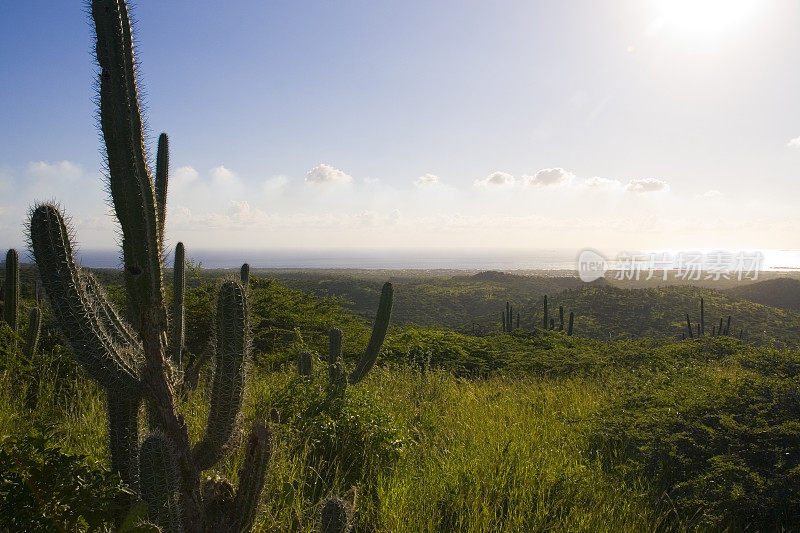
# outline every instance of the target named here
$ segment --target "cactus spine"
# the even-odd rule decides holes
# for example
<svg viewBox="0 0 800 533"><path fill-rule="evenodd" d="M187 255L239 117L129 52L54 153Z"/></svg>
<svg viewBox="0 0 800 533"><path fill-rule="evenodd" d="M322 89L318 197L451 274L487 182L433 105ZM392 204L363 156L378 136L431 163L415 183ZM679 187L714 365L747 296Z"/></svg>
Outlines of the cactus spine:
<svg viewBox="0 0 800 533"><path fill-rule="evenodd" d="M4 285L3 290L4 294L3 313L3 319L10 327L14 333L18 333L18 326L19 285L19 260L18 255L15 249L9 249L6 255Z"/></svg>
<svg viewBox="0 0 800 533"><path fill-rule="evenodd" d="M175 249L173 271L173 297L172 334L170 344L171 358L173 363L177 369L182 369L182 353L185 342L185 304L184 300L185 296L185 250L182 242L178 242Z"/></svg>
<svg viewBox="0 0 800 533"><path fill-rule="evenodd" d="M82 367L106 390L109 425L109 446L112 468L151 505L151 514L164 531L204 531L213 519L205 513L212 501L204 501L200 473L221 458L231 437L241 405L245 359L248 349L247 308L244 288L237 282L224 282L218 295L216 368L205 435L197 445L191 446L185 419L176 410L175 389L180 385L166 363L167 316L163 283L163 239L168 169L167 137L159 139L155 181L151 177L145 150L130 21L125 0L91 0L90 7L95 26L97 59L99 64L100 124L105 142L110 194L121 229L126 297L126 320L118 316L97 282L75 264L70 234L59 210L52 204L36 204L30 215L30 238L33 255L55 317ZM258 421L253 427L235 496L213 523L225 524L225 530L244 531L252 527L270 456L269 430ZM151 435L139 446L139 412L142 400L146 401Z"/></svg>

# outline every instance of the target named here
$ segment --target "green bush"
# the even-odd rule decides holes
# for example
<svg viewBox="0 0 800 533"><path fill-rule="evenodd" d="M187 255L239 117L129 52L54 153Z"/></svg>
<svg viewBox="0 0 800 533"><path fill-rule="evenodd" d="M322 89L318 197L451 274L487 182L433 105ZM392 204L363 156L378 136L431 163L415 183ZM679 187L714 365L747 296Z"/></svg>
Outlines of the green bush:
<svg viewBox="0 0 800 533"><path fill-rule="evenodd" d="M38 431L18 439L0 436L0 531L110 531L113 526L112 517L119 514L122 509L118 504L127 491L117 476L112 475L109 470L83 456L67 454L53 443L54 437L48 432Z"/></svg>
<svg viewBox="0 0 800 533"><path fill-rule="evenodd" d="M294 379L272 396L271 407L279 411L280 421L290 433L292 452L306 458L302 492L315 501L324 496L335 487L346 489L357 486L365 493L374 493L374 485L379 476L388 472L400 457L405 445L405 439L391 414L373 399L363 387L348 387L343 396L330 393L327 387L327 376L310 380Z"/></svg>
<svg viewBox="0 0 800 533"><path fill-rule="evenodd" d="M637 377L631 376L625 391L616 401L602 411L590 436L593 446L618 473L631 479L642 473L653 481L653 498L672 508L685 527L779 530L791 526L793 518L800 515L800 382L797 377L790 378L761 375L732 364L705 367L689 366L666 373L643 373Z"/></svg>

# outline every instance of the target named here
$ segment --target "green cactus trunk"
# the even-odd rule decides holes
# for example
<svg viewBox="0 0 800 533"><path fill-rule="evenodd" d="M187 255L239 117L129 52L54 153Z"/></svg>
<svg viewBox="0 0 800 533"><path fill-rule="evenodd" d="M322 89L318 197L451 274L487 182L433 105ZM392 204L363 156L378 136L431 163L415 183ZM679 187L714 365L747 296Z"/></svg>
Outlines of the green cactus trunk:
<svg viewBox="0 0 800 533"><path fill-rule="evenodd" d="M179 496L181 479L176 456L169 439L161 433L154 433L143 441L139 454L139 476L142 498L148 505L148 515L165 533L178 533L182 531L182 518L183 512Z"/></svg>
<svg viewBox="0 0 800 533"><path fill-rule="evenodd" d="M355 384L361 381L371 369L375 362L386 335L390 319L392 305L393 291L391 282L385 282L382 288L378 309L367 348L348 378L349 384Z"/></svg>
<svg viewBox="0 0 800 533"><path fill-rule="evenodd" d="M247 290L249 286L250 272L250 267L248 263L244 263L240 269L240 281L243 287Z"/></svg>
<svg viewBox="0 0 800 533"><path fill-rule="evenodd" d="M730 335L731 320L731 316L730 314L727 318L727 323L725 329L725 334L726 336Z"/></svg>
<svg viewBox="0 0 800 533"><path fill-rule="evenodd" d="M15 334L19 334L19 329L18 318L19 314L18 310L20 293L19 284L19 257L15 249L9 249L6 255L5 268L5 274L3 291L4 295L3 310L3 319L9 326Z"/></svg>
<svg viewBox="0 0 800 533"><path fill-rule="evenodd" d="M182 242L178 242L175 249L173 271L173 296L172 331L170 345L170 353L172 361L177 369L182 369L182 354L185 341L185 270L186 266L185 257L185 250Z"/></svg>
<svg viewBox="0 0 800 533"><path fill-rule="evenodd" d="M687 312L686 317L687 325L689 336L690 338L694 338L693 329L691 323L689 314Z"/></svg>
<svg viewBox="0 0 800 533"><path fill-rule="evenodd" d="M545 294L543 301L543 315L542 328L546 330L547 328L548 330L549 323L549 319L548 302L547 297Z"/></svg>

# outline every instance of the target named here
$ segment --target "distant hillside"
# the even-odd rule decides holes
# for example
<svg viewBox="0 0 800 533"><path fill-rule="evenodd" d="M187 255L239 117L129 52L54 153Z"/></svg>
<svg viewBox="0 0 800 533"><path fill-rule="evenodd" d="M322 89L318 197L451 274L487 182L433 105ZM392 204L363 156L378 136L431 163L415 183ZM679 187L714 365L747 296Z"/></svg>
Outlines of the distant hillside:
<svg viewBox="0 0 800 533"><path fill-rule="evenodd" d="M781 278L770 280L762 281L747 285L726 290L725 292L733 297L745 299L758 303L786 310L800 311L800 280L788 278Z"/></svg>

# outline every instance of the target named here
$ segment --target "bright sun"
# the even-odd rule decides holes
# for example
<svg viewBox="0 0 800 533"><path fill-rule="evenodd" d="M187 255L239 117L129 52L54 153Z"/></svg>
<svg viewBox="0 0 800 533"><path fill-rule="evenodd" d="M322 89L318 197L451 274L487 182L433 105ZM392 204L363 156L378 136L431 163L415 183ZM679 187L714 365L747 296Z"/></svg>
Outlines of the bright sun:
<svg viewBox="0 0 800 533"><path fill-rule="evenodd" d="M743 25L754 12L760 0L658 0L658 7L659 24L667 27L698 36L712 36L736 26Z"/></svg>

